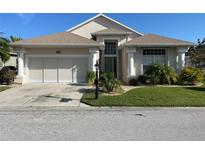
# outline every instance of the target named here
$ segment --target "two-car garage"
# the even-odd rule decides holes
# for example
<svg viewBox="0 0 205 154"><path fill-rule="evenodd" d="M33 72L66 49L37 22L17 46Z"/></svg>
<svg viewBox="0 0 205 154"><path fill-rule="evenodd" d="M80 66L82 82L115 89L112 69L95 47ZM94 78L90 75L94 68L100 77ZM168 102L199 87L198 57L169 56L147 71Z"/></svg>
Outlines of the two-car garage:
<svg viewBox="0 0 205 154"><path fill-rule="evenodd" d="M13 43L14 50L18 53L18 83L29 83L33 82L42 83L82 83L86 82L86 74L88 70L94 71L96 62L99 58L99 49L104 46L104 45L97 42L93 40L80 35L69 32L63 32L59 33L33 38L31 39L26 39Z"/></svg>
<svg viewBox="0 0 205 154"><path fill-rule="evenodd" d="M60 56L42 57L43 56L38 57L34 57L30 56L32 57L28 57L28 72L29 82L60 82L64 83L65 82L70 83L85 82L86 74L86 73L88 69L88 63L89 61L88 56L64 56L58 57Z"/></svg>

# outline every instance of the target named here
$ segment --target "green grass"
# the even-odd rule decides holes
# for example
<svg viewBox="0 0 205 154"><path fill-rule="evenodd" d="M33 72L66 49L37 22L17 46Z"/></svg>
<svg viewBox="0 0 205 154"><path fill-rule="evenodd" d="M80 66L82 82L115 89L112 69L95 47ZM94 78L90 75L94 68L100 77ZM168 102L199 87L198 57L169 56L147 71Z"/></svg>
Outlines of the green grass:
<svg viewBox="0 0 205 154"><path fill-rule="evenodd" d="M205 106L205 88L204 86L202 87L190 87L192 88L178 87L174 88L168 87L149 87L134 89L127 92L121 95L115 96L106 96L100 95L98 100L94 99L94 92L90 90L85 93L82 98L81 101L92 106L157 106L178 106L176 107L185 106Z"/></svg>
<svg viewBox="0 0 205 154"><path fill-rule="evenodd" d="M11 87L4 86L0 86L0 92L10 88Z"/></svg>

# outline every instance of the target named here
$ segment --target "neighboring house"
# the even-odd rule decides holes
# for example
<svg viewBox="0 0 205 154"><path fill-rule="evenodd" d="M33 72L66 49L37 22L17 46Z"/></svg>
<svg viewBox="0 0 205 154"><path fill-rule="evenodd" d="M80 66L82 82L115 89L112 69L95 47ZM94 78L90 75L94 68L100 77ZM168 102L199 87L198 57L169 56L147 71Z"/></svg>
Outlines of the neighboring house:
<svg viewBox="0 0 205 154"><path fill-rule="evenodd" d="M173 67L179 71L185 66L185 54L193 43L185 41L152 34L143 34L108 17L102 14L96 16L64 32L50 35L42 36L37 38L27 39L13 43L14 50L19 54L18 61L18 77L23 83L32 82L69 82L73 83L80 82L85 82L86 72L89 70L95 71L95 65L98 60L100 64L100 70L104 72L113 72L117 78L126 82L131 78L143 74L147 67L154 63L162 63Z"/></svg>
<svg viewBox="0 0 205 154"><path fill-rule="evenodd" d="M6 62L5 61L5 65L0 59L0 69L4 66L13 66L17 68L17 54L12 52L10 55L10 59Z"/></svg>

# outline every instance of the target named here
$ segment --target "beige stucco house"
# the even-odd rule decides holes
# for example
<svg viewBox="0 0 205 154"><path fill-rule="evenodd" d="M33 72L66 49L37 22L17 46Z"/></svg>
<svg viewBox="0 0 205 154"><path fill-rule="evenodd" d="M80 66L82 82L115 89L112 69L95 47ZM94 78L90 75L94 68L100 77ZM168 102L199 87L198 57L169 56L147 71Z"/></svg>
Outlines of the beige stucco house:
<svg viewBox="0 0 205 154"><path fill-rule="evenodd" d="M18 53L18 78L22 83L35 82L66 82L70 83L85 82L86 72L89 70L95 71L95 65L98 60L100 64L100 70L104 72L113 72L117 78L127 82L131 77L143 74L147 67L154 63L162 63L174 67L177 71L181 71L185 63L185 54L193 43L185 41L152 34L143 34L103 14L98 14L98 15L64 32L24 40L13 43L14 50Z"/></svg>

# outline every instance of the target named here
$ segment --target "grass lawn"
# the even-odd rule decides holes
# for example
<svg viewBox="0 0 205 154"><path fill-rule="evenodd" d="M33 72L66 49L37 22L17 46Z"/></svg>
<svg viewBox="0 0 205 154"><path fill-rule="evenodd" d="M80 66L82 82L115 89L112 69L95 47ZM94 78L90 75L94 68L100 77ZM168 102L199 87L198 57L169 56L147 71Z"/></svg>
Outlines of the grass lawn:
<svg viewBox="0 0 205 154"><path fill-rule="evenodd" d="M11 87L4 86L0 86L0 92L10 88Z"/></svg>
<svg viewBox="0 0 205 154"><path fill-rule="evenodd" d="M99 99L95 100L94 97L94 92L90 90L85 93L82 98L81 101L92 106L205 106L205 88L204 86L202 87L193 87L189 88L181 87L172 88L168 87L149 87L134 89L127 92L121 95L115 96L105 96L101 95L100 94Z"/></svg>

